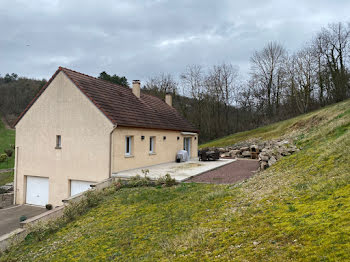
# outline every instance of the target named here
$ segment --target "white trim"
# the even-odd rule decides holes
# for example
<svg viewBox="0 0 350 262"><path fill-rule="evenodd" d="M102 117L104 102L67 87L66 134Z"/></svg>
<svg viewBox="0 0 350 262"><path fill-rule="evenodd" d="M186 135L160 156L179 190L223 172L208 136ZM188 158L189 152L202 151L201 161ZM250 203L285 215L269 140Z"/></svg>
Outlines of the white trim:
<svg viewBox="0 0 350 262"><path fill-rule="evenodd" d="M154 136L150 136L150 140L149 141L150 143L149 154L154 154L155 152L155 147L154 149L155 143L155 138Z"/></svg>
<svg viewBox="0 0 350 262"><path fill-rule="evenodd" d="M125 136L125 156L128 156L132 155L132 136Z"/></svg>
<svg viewBox="0 0 350 262"><path fill-rule="evenodd" d="M198 133L188 132L181 132L182 136L183 135L196 136L197 134Z"/></svg>

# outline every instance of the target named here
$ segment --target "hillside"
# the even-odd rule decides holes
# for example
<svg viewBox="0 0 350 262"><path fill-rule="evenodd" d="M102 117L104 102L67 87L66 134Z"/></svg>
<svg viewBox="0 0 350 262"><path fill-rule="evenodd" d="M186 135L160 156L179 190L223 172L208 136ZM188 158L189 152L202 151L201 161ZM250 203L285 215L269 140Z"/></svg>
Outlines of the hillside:
<svg viewBox="0 0 350 262"><path fill-rule="evenodd" d="M234 185L183 184L169 188L158 187L123 189L116 191L111 188L102 202L74 221L52 232L46 231L29 235L24 242L13 248L1 257L0 261L104 261L108 260L127 261L286 261L344 261L350 259L350 131L350 100L324 108L324 109L265 127L227 137L204 145L214 145L225 146L244 140L259 137L267 139L283 136L295 137L295 142L302 150L290 156L285 157L268 169L241 183Z"/></svg>
<svg viewBox="0 0 350 262"><path fill-rule="evenodd" d="M15 131L10 129L7 129L1 119L1 114L0 116L0 154L3 154L5 149L8 149L12 147L10 146L15 144ZM8 162L0 163L0 170L2 169L13 168L14 164L14 152L11 158L10 157Z"/></svg>

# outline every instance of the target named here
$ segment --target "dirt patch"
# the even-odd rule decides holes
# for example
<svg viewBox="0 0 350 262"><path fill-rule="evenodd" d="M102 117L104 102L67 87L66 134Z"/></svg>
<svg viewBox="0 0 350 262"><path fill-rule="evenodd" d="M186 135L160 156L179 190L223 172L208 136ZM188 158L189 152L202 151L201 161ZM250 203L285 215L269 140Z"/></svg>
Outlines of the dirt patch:
<svg viewBox="0 0 350 262"><path fill-rule="evenodd" d="M254 171L257 171L259 166L259 160L248 160L240 159L236 161L226 165L191 178L185 181L188 182L213 183L218 184L229 184L238 182L248 178L254 175Z"/></svg>
<svg viewBox="0 0 350 262"><path fill-rule="evenodd" d="M291 130L295 130L304 129L308 130L313 127L317 125L322 121L326 118L325 117L319 116L313 116L313 117L303 120L301 120L295 123L289 127Z"/></svg>

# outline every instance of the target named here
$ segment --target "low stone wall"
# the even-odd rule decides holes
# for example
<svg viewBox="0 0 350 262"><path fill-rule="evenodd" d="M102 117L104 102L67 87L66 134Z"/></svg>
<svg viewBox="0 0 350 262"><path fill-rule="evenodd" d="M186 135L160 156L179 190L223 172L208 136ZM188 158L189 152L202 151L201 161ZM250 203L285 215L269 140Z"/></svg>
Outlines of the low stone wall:
<svg viewBox="0 0 350 262"><path fill-rule="evenodd" d="M23 241L26 236L27 236L28 232L26 229L19 228L7 234L0 236L0 252L3 252L7 250L9 246L11 246L19 242Z"/></svg>
<svg viewBox="0 0 350 262"><path fill-rule="evenodd" d="M8 193L0 194L0 209L8 207L13 205L14 201L14 193L12 192L13 193Z"/></svg>
<svg viewBox="0 0 350 262"><path fill-rule="evenodd" d="M48 221L52 219L56 219L62 216L63 215L64 207L66 206L61 206L57 207L44 213L40 214L36 216L21 222L20 223L20 227L23 228L30 228L28 227L33 226L36 224L40 222L44 222Z"/></svg>
<svg viewBox="0 0 350 262"><path fill-rule="evenodd" d="M300 149L296 147L291 139L281 139L277 140L273 140L265 141L253 140L245 141L238 143L234 145L223 148L217 148L220 153L222 158L251 158L258 159L260 163L259 169L263 170L271 166L277 162L281 158L292 154L300 150Z"/></svg>

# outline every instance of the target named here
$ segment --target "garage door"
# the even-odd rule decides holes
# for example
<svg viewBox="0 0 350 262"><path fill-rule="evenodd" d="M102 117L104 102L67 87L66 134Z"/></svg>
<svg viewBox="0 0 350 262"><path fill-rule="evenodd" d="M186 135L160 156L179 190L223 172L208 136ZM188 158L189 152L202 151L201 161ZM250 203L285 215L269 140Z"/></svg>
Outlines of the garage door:
<svg viewBox="0 0 350 262"><path fill-rule="evenodd" d="M27 176L26 200L26 203L29 204L44 206L48 204L49 188L49 180L48 178L40 177Z"/></svg>
<svg viewBox="0 0 350 262"><path fill-rule="evenodd" d="M70 193L71 191L71 196L78 194L87 190L90 189L90 185L93 184L94 184L94 182L84 181L75 180L71 180L71 188Z"/></svg>

